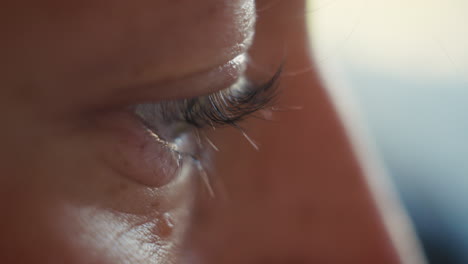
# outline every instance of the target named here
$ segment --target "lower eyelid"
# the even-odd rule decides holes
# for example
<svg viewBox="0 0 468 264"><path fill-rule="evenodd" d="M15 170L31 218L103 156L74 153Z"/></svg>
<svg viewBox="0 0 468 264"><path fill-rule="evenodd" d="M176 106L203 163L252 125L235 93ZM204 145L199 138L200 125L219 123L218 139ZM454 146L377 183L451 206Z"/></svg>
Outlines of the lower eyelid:
<svg viewBox="0 0 468 264"><path fill-rule="evenodd" d="M96 144L102 152L101 156L106 164L107 164L120 174L141 184L153 187L160 187L166 185L172 181L177 174L179 167L177 155L154 137L154 134L149 131L136 117L133 113L126 111L119 111L106 114L98 117L95 126L98 131L99 139Z"/></svg>

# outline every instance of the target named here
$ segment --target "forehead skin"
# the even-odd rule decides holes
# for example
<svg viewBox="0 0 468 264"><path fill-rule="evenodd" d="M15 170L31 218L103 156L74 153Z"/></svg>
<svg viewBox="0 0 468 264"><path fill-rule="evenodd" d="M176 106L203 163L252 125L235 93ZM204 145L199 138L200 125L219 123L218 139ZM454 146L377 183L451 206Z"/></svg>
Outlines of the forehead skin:
<svg viewBox="0 0 468 264"><path fill-rule="evenodd" d="M255 13L253 0L206 0L202 1L184 0L133 0L79 0L59 1L53 0L39 1L25 0L4 2L0 12L0 29L2 41L0 45L0 55L6 62L0 72L1 79L13 86L34 87L37 99L51 90L55 93L81 91L74 96L91 96L85 92L106 92L120 86L149 82L156 82L167 79L176 79L181 76L213 67L231 59L248 47L253 31Z"/></svg>

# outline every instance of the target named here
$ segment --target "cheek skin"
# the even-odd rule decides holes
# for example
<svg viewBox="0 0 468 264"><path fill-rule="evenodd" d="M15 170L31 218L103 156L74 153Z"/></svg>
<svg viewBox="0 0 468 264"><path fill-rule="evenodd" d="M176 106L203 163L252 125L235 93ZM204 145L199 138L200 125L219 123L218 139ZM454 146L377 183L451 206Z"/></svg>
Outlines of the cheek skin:
<svg viewBox="0 0 468 264"><path fill-rule="evenodd" d="M150 188L132 181L101 163L97 156L100 152L88 141L94 137L94 131L76 131L72 135L52 133L53 140L37 134L34 139L34 148L25 159L30 161L26 167L23 162L9 164L13 169L8 170L13 177L8 178L2 177L0 197L0 210L6 215L0 221L0 259L2 263L78 263L121 263L125 260L131 263L157 263L176 258L174 252L185 228L194 188L189 174L162 188Z"/></svg>

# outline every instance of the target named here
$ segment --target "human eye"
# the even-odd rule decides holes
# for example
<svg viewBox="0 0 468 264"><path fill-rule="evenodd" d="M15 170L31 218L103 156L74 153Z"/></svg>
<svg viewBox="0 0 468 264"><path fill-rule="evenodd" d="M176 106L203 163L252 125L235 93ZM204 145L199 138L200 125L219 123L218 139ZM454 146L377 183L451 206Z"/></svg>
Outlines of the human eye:
<svg viewBox="0 0 468 264"><path fill-rule="evenodd" d="M253 114L269 106L276 95L277 82L281 71L279 70L268 81L260 83L253 82L243 75L234 83L227 88L202 96L151 103L138 104L131 107L134 113L154 136L155 140L162 144L166 149L174 154L178 165L186 158L195 165L201 174L205 174L201 158L201 152L205 151L206 144L202 144L203 141L216 148L207 136L202 137L206 128L214 129L227 126L242 131L241 122Z"/></svg>
<svg viewBox="0 0 468 264"><path fill-rule="evenodd" d="M181 167L184 162L190 163L202 176L206 178L202 157L208 145L217 148L204 133L206 129L215 129L225 127L236 129L241 133L245 133L242 128L242 121L253 115L257 112L272 105L277 94L278 80L280 76L281 68L275 74L265 81L261 82L253 81L243 74L234 82L226 88L214 92L206 95L170 100L166 100L136 104L129 107L131 112L143 126L139 128L145 130L151 136L155 142L161 146L168 159L172 160L169 166ZM177 175L177 169L171 169L172 177ZM154 159L154 164L160 163L161 160Z"/></svg>
<svg viewBox="0 0 468 264"><path fill-rule="evenodd" d="M177 100L164 101L157 103L148 103L136 105L133 108L136 115L140 117L142 122L154 133L162 140L166 142L174 142L182 133L189 133L194 130L202 130L207 127L214 128L228 126L240 129L239 123L256 112L263 109L269 105L275 97L278 77L281 75L279 70L271 79L264 83L255 83L244 77L239 78L234 84L227 88L207 95ZM176 151L183 151L177 145L173 145L172 149Z"/></svg>
<svg viewBox="0 0 468 264"><path fill-rule="evenodd" d="M97 135L94 149L100 150L99 156L110 169L122 176L144 186L156 188L170 184L179 173L184 162L190 159L198 168L205 148L200 146L198 137L208 128L228 126L241 129L239 122L268 105L275 94L274 90L279 74L268 74L259 78L250 76L248 54L254 37L255 11L253 1L240 1L218 4L213 1L209 6L213 9L204 9L205 5L199 6L185 18L181 19L177 29L164 27L157 42L151 34L145 35L144 49L128 51L131 57L115 56L118 63L106 64L99 77L99 82L93 79L92 85L81 85L85 87L98 87L93 90L80 92L88 96L84 99L76 98L80 109L93 109L85 119L93 119L93 129ZM194 21L206 12L210 13L199 24L190 28L190 21ZM191 34L189 30L200 31L197 35Z"/></svg>

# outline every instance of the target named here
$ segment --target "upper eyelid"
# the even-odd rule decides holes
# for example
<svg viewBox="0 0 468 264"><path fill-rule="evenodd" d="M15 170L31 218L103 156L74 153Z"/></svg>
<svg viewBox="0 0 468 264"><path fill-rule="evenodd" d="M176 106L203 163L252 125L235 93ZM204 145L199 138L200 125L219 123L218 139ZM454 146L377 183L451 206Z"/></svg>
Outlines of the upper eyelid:
<svg viewBox="0 0 468 264"><path fill-rule="evenodd" d="M242 78L238 83L225 90L219 91L209 95L187 99L160 102L155 104L144 104L136 106L136 112L147 124L150 128L158 130L158 126L169 125L176 122L183 123L197 128L201 128L205 126L218 126L229 125L237 127L237 123L253 113L263 108L272 102L276 96L278 84L282 68L282 66L269 81L259 85L256 85ZM155 123L162 122L162 124L152 124Z"/></svg>
<svg viewBox="0 0 468 264"><path fill-rule="evenodd" d="M137 81L133 84L125 85L119 88L119 92L113 94L109 100L113 102L117 105L132 105L140 103L145 103L169 100L176 100L182 98L190 98L210 94L217 91L222 90L236 82L243 76L248 62L248 55L244 53L237 56L229 61L222 64L213 66L200 72L193 73L189 75L168 80L148 81Z"/></svg>

